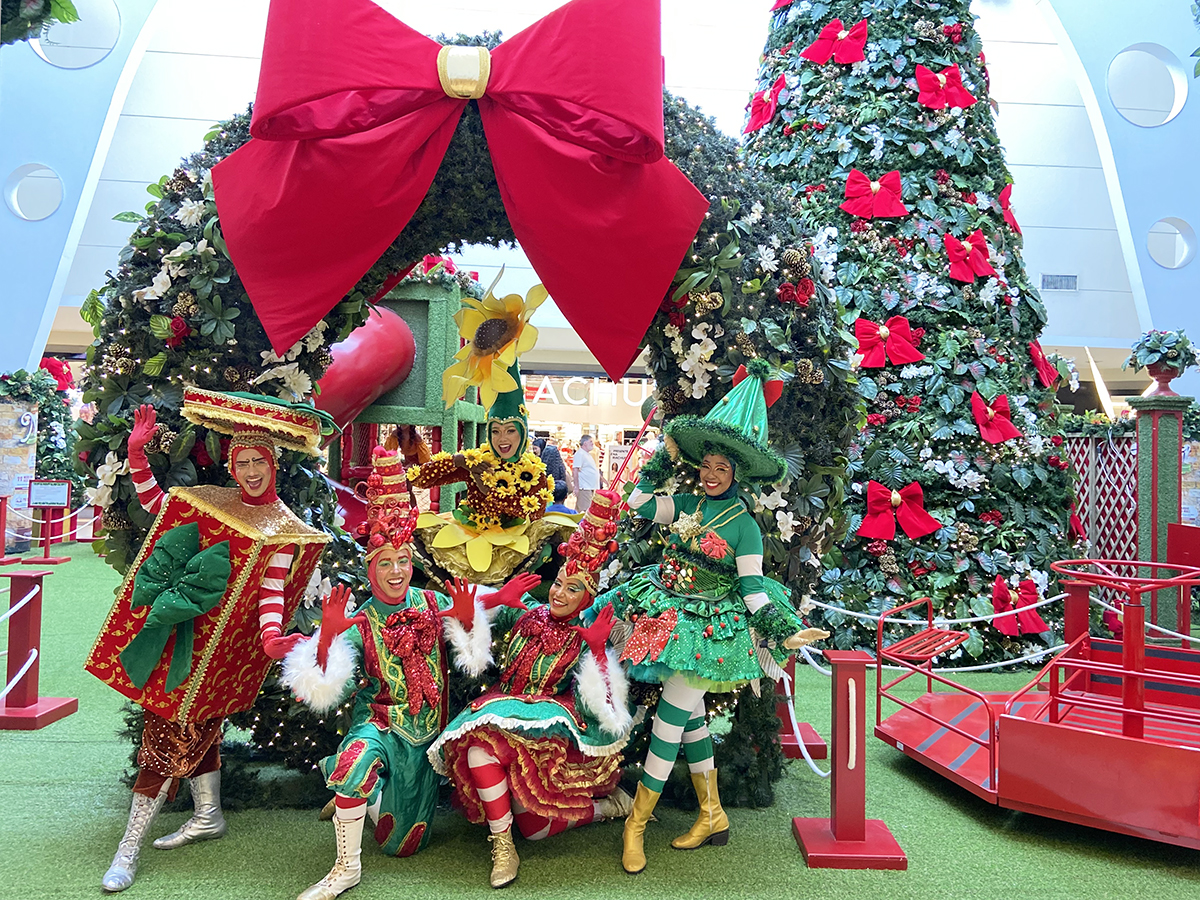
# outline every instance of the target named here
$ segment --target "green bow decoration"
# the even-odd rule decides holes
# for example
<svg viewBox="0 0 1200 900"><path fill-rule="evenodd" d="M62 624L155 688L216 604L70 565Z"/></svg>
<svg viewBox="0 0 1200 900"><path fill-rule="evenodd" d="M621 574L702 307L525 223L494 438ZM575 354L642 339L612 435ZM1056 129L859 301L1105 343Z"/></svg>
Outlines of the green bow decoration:
<svg viewBox="0 0 1200 900"><path fill-rule="evenodd" d="M224 596L231 573L229 541L214 544L203 551L199 551L199 525L193 522L170 529L160 538L135 577L131 600L131 609L149 606L150 610L136 637L120 655L121 662L132 683L139 688L144 687L162 655L173 629L176 639L166 681L166 692L174 691L190 676L194 639L193 619L213 609Z"/></svg>

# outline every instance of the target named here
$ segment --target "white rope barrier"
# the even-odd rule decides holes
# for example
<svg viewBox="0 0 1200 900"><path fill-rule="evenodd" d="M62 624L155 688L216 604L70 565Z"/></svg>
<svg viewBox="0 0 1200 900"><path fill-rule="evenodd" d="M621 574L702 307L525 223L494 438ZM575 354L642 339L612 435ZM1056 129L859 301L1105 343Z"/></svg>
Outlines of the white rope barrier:
<svg viewBox="0 0 1200 900"><path fill-rule="evenodd" d="M1162 627L1149 622L1144 622L1144 627L1182 640L1191 641L1200 641L1195 635L1185 635ZM1088 596L1091 602L1117 614L1122 614L1122 609L1114 607L1095 597Z"/></svg>
<svg viewBox="0 0 1200 900"><path fill-rule="evenodd" d="M0 616L0 625L30 602L35 595L42 589L38 586L34 586L25 597L12 606Z"/></svg>
<svg viewBox="0 0 1200 900"><path fill-rule="evenodd" d="M1041 607L1057 601L1065 597L1065 592L1029 605L987 615L960 619L952 619L934 618L934 624L939 626L990 622L997 618ZM849 610L817 601L809 598L807 604L837 613L868 621L879 622L881 617ZM912 626L927 625L927 619L897 619L889 618L887 622Z"/></svg>
<svg viewBox="0 0 1200 900"><path fill-rule="evenodd" d="M74 536L86 526L90 526L102 517L94 514L92 518L82 522L78 522L75 528L68 532L64 532L60 535L54 535L55 542ZM15 532L6 528L7 537L20 538L34 540L31 535ZM35 540L42 541L41 536Z"/></svg>
<svg viewBox="0 0 1200 900"><path fill-rule="evenodd" d="M816 775L822 778L830 777L832 771L822 771L816 764L811 755L801 734L795 712L794 705L794 692L792 682L784 671L781 677L784 683L789 717L793 735L807 764Z"/></svg>
<svg viewBox="0 0 1200 900"><path fill-rule="evenodd" d="M21 510L11 508L7 511L9 515L15 516L23 520L30 522L41 521L31 516L27 515ZM67 518L78 515L78 514L89 508L94 504L86 504L68 514Z"/></svg>
<svg viewBox="0 0 1200 900"><path fill-rule="evenodd" d="M21 680L29 670L38 657L38 649L35 647L30 649L29 657L13 679L0 691L0 700L3 700L7 695Z"/></svg>
<svg viewBox="0 0 1200 900"><path fill-rule="evenodd" d="M934 673L950 673L983 671L1010 666L1030 661L1036 661L1048 655L1057 653L1066 648L1068 644L1062 644L1052 647L1035 651L1019 658L975 666L935 668L928 670ZM832 672L818 664L811 654L808 647L802 647L801 652L809 665L826 677L831 677ZM885 669L897 671L911 671L908 667L888 665L884 665Z"/></svg>

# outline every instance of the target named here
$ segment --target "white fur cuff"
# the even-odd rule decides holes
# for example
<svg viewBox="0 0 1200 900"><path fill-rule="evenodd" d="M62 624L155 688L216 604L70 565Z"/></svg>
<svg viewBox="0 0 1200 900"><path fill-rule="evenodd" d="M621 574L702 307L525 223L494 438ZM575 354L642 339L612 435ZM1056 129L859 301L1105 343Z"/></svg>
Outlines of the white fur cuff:
<svg viewBox="0 0 1200 900"><path fill-rule="evenodd" d="M443 618L445 636L453 649L456 667L471 677L478 677L484 673L493 662L491 651L492 638L490 621L482 602L476 600L475 604L473 626L469 633L458 620L451 616Z"/></svg>
<svg viewBox="0 0 1200 900"><path fill-rule="evenodd" d="M357 661L355 648L343 634L335 637L329 648L327 663L323 671L317 662L317 650L320 628L311 638L298 644L285 656L282 666L282 681L301 701L318 713L327 712L337 706L348 693L352 685Z"/></svg>
<svg viewBox="0 0 1200 900"><path fill-rule="evenodd" d="M606 652L607 669L603 672L591 651L585 651L579 666L575 688L577 700L595 716L603 730L615 736L626 735L634 723L628 707L628 682L615 649L609 648Z"/></svg>

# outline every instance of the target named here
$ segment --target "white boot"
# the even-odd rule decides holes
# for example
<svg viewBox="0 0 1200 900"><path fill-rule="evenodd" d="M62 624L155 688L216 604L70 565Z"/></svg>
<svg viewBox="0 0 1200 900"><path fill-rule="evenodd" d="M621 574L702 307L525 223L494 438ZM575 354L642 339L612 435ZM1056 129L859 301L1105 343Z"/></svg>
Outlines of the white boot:
<svg viewBox="0 0 1200 900"><path fill-rule="evenodd" d="M323 879L300 894L297 900L332 900L348 889L358 884L361 878L361 844L365 815L365 806L360 806L347 810L337 807L333 819L336 838L337 858L331 870ZM343 814L347 812L355 818L343 818Z"/></svg>
<svg viewBox="0 0 1200 900"><path fill-rule="evenodd" d="M161 809L171 784L169 778L154 798L141 793L133 793L131 808L126 830L111 864L102 879L102 888L109 892L123 891L132 884L137 870L140 848L145 835Z"/></svg>
<svg viewBox="0 0 1200 900"><path fill-rule="evenodd" d="M596 811L598 819L626 818L632 810L633 804L632 797L618 786L607 796L596 802Z"/></svg>
<svg viewBox="0 0 1200 900"><path fill-rule="evenodd" d="M195 842L220 838L226 833L228 827L220 806L220 773L219 769L189 779L194 805L194 814L177 831L155 840L152 845L158 849L175 849Z"/></svg>

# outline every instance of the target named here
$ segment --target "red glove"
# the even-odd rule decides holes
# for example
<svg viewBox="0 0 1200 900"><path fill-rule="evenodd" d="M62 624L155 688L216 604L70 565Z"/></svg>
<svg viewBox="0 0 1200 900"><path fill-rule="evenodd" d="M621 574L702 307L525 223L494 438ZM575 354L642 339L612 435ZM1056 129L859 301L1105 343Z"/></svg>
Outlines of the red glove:
<svg viewBox="0 0 1200 900"><path fill-rule="evenodd" d="M322 599L322 618L316 659L323 670L326 666L329 647L336 636L341 634L353 625L367 625L367 618L362 614L347 618L344 612L351 595L350 589L342 583L332 588L330 593Z"/></svg>
<svg viewBox="0 0 1200 900"><path fill-rule="evenodd" d="M602 670L606 667L606 644L613 626L614 616L612 605L607 605L600 612L591 626L571 626L574 630L578 631L600 666Z"/></svg>
<svg viewBox="0 0 1200 900"><path fill-rule="evenodd" d="M490 610L499 606L507 606L523 610L528 608L520 598L530 590L540 584L541 578L530 573L523 573L515 576L497 591L484 597L485 608Z"/></svg>
<svg viewBox="0 0 1200 900"><path fill-rule="evenodd" d="M133 467L138 468L144 468L148 466L144 449L145 445L152 439L156 431L156 412L153 406L149 404L144 404L134 410L134 424L128 439L128 456Z"/></svg>
<svg viewBox="0 0 1200 900"><path fill-rule="evenodd" d="M283 659L293 648L297 644L307 639L304 634L294 634L286 636L276 634L269 637L263 637L262 644L264 651L269 658L276 660Z"/></svg>
<svg viewBox="0 0 1200 900"><path fill-rule="evenodd" d="M466 629L472 628L474 616L474 606L477 587L472 585L464 579L456 578L446 583L447 594L453 600L450 609L438 611L440 616L454 618Z"/></svg>

